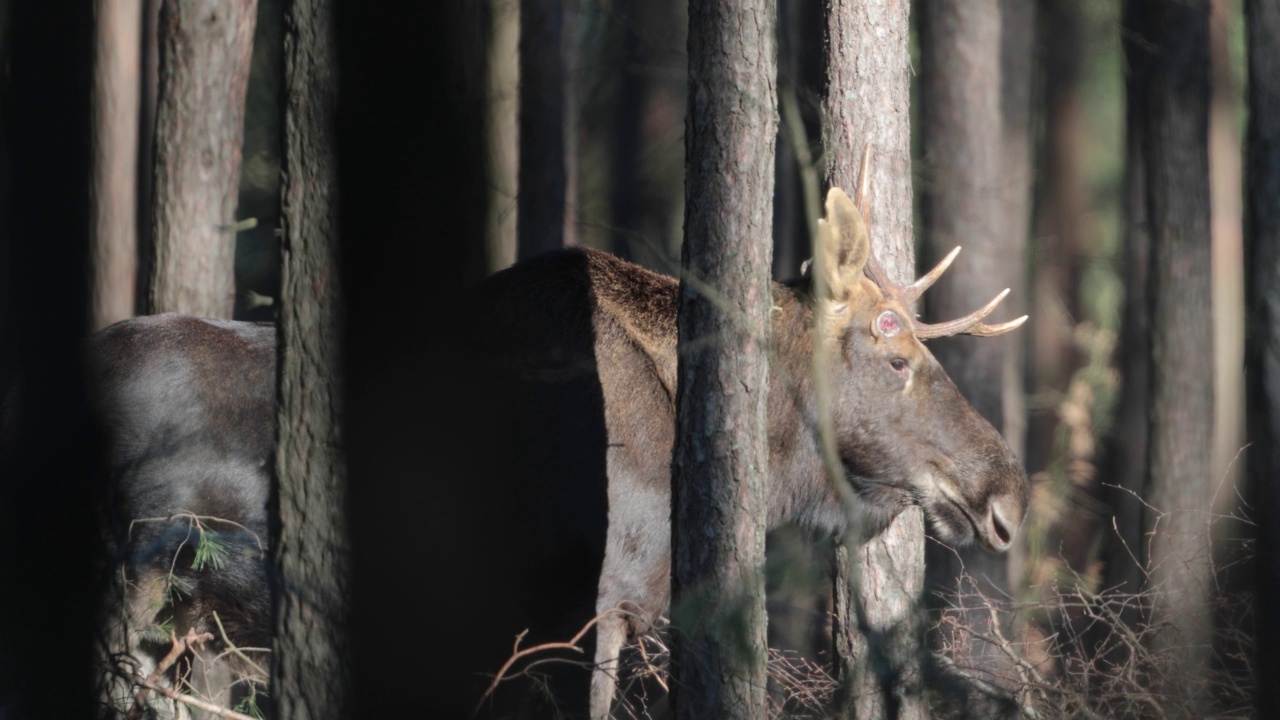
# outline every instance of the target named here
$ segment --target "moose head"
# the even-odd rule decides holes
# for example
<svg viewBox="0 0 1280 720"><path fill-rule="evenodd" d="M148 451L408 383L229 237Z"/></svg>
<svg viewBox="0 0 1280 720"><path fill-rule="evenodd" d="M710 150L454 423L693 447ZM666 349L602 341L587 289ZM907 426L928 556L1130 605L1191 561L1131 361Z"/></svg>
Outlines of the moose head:
<svg viewBox="0 0 1280 720"><path fill-rule="evenodd" d="M859 508L869 520L867 532L875 532L909 501L922 506L939 540L962 545L975 540L990 551L1008 550L1029 502L1026 474L998 432L967 403L922 341L961 333L986 337L1007 333L1023 324L1027 316L992 326L983 322L1009 291L1003 291L983 307L962 318L937 324L920 323L910 311L914 303L948 268L960 250L956 248L930 272L906 287L891 280L870 249L865 177L859 184L857 206L840 188L832 188L826 199L826 218L820 221L813 263L807 270L808 285L800 296L813 314L814 334L823 340L817 343L815 367L826 367L823 378L830 388L832 435L841 467L865 506Z"/></svg>

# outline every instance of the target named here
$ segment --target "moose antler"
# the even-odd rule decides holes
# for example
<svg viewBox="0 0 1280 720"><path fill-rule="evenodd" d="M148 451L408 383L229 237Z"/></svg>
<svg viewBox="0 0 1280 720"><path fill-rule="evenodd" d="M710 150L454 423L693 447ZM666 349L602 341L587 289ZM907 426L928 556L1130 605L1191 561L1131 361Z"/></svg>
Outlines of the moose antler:
<svg viewBox="0 0 1280 720"><path fill-rule="evenodd" d="M982 322L1011 291L1006 288L989 302L977 310L961 318L937 324L929 324L918 321L914 323L917 336L920 340L964 334L987 337L1008 333L1020 326L1029 318L1025 315L1013 320L993 325L987 325ZM930 271L909 285L899 285L892 280L879 262L873 245L866 266L871 278L885 295L897 300L909 309L929 287L935 283L954 261L961 249L958 245ZM870 235L871 223L868 194L871 147L870 143L865 145L854 199Z"/></svg>

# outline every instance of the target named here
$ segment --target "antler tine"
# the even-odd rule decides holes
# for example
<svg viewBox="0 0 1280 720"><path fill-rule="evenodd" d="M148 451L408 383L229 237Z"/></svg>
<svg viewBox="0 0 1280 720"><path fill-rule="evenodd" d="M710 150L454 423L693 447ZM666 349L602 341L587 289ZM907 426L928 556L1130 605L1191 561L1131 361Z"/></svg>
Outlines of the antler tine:
<svg viewBox="0 0 1280 720"><path fill-rule="evenodd" d="M931 270L902 290L901 302L909 307L913 303L929 288L933 285L950 266L959 254L961 247L957 246L941 261Z"/></svg>
<svg viewBox="0 0 1280 720"><path fill-rule="evenodd" d="M854 201L860 212L869 235L871 231L871 222L869 200L869 189L870 183L869 176L871 161L871 143L865 143L854 196ZM887 296L900 297L904 289L892 280L879 262L873 244L868 255L867 270L873 280Z"/></svg>
<svg viewBox="0 0 1280 720"><path fill-rule="evenodd" d="M864 223L869 224L870 218L869 197L869 175L871 156L871 143L865 143L855 191L855 202L864 219Z"/></svg>
<svg viewBox="0 0 1280 720"><path fill-rule="evenodd" d="M992 313L998 304L1009 294L1010 290L1006 288L984 306L966 316L953 320L937 324L915 323L916 335L920 340L966 334L988 337L1011 331L1025 322L1026 317L992 326L982 325L982 320Z"/></svg>

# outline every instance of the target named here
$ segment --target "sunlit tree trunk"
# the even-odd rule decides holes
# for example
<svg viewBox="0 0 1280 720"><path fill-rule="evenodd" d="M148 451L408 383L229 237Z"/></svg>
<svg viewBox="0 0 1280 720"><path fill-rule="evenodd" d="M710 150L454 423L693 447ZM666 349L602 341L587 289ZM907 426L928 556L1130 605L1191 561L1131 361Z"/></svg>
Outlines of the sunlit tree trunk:
<svg viewBox="0 0 1280 720"><path fill-rule="evenodd" d="M515 263L517 248L517 190L518 156L520 4L518 0L488 0L487 99L485 106L488 177L490 186L487 213L484 271L490 273L503 269Z"/></svg>
<svg viewBox="0 0 1280 720"><path fill-rule="evenodd" d="M93 199L92 326L96 329L133 316L137 275L138 152L143 12L143 0L98 0L95 4L96 24L93 105L94 140Z"/></svg>
<svg viewBox="0 0 1280 720"><path fill-rule="evenodd" d="M844 0L832 0L827 20L828 73L824 127L828 185L854 189L864 145L870 143L874 152L870 197L872 245L881 263L896 281L910 280L914 273L910 131L909 2L874 4ZM840 712L856 718L896 717L905 720L926 717L920 684L920 630L915 614L924 585L924 522L921 510L912 506L899 515L887 530L863 546L837 548L833 619L836 673L841 685ZM866 616L858 618L855 607L862 607ZM883 675L872 664L888 670Z"/></svg>
<svg viewBox="0 0 1280 720"><path fill-rule="evenodd" d="M153 247L149 284L149 312L177 311L212 317L231 317L234 305L234 252L245 104L257 0L164 0L159 19L159 89L155 136Z"/></svg>
<svg viewBox="0 0 1280 720"><path fill-rule="evenodd" d="M338 244L333 124L337 75L331 37L331 8L328 0L295 0L286 8L285 67L286 96L281 298L279 305L279 434L276 465L279 522L271 542L280 581L276 589L276 634L272 657L271 695L278 719L348 717L348 621L351 587L346 504L346 471L339 425L341 412L341 285L337 265Z"/></svg>
<svg viewBox="0 0 1280 720"><path fill-rule="evenodd" d="M679 334L676 443L673 451L672 526L672 700L677 718L762 718L766 712L766 648L764 572L767 466L768 343L772 297L770 277L774 147L777 127L775 1L757 0L726 6L716 0L691 0L689 7L689 93L687 122L686 220L678 314Z"/></svg>

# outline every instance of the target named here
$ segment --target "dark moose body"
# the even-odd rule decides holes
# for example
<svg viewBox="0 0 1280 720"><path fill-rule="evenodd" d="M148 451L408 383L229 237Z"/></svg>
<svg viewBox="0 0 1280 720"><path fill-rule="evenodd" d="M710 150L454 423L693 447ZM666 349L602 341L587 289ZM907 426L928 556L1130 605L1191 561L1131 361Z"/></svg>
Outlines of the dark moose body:
<svg viewBox="0 0 1280 720"><path fill-rule="evenodd" d="M675 424L677 282L596 250L572 249L542 256L495 275L469 291L460 302L462 338L456 356L457 398L441 399L457 454L423 479L439 485L445 512L464 515L470 528L452 549L487 567L462 586L434 577L435 592L457 594L473 635L456 658L476 680L460 690L475 701L511 651L517 633L530 630L521 647L568 639L592 617L614 607L597 624L593 675L577 667L551 666L557 696L581 712L589 693L592 717L606 716L614 693L614 662L627 635L644 631L667 608L670 570L670 462ZM846 532L849 521L827 479L818 450L812 369L815 346L827 353L836 445L843 471L857 494L863 532L877 533L908 503L923 506L937 538L1006 550L1027 509L1027 475L1001 437L962 397L919 339L958 332L986 335L1007 331L1021 321L990 328L980 322L995 304L954 323L930 327L911 320L910 303L932 280L903 289L887 281L871 253L863 219L849 198L837 190L829 195L812 271L793 285L775 284L769 404L768 525L795 523L827 536ZM172 558L190 534L188 520L135 524L128 556L132 581L143 590L174 566L194 587L178 617L203 629L216 609L237 644L269 645L271 623L266 561L256 543L265 537L275 434L275 330L267 326L166 315L128 320L98 333L91 342L91 365L111 443L110 461L124 521L185 513L234 521L238 526L209 524L237 547L227 568L196 571ZM502 686L481 712L540 716L548 710L531 694ZM154 596L140 590L132 601L133 621L141 626L164 616Z"/></svg>

